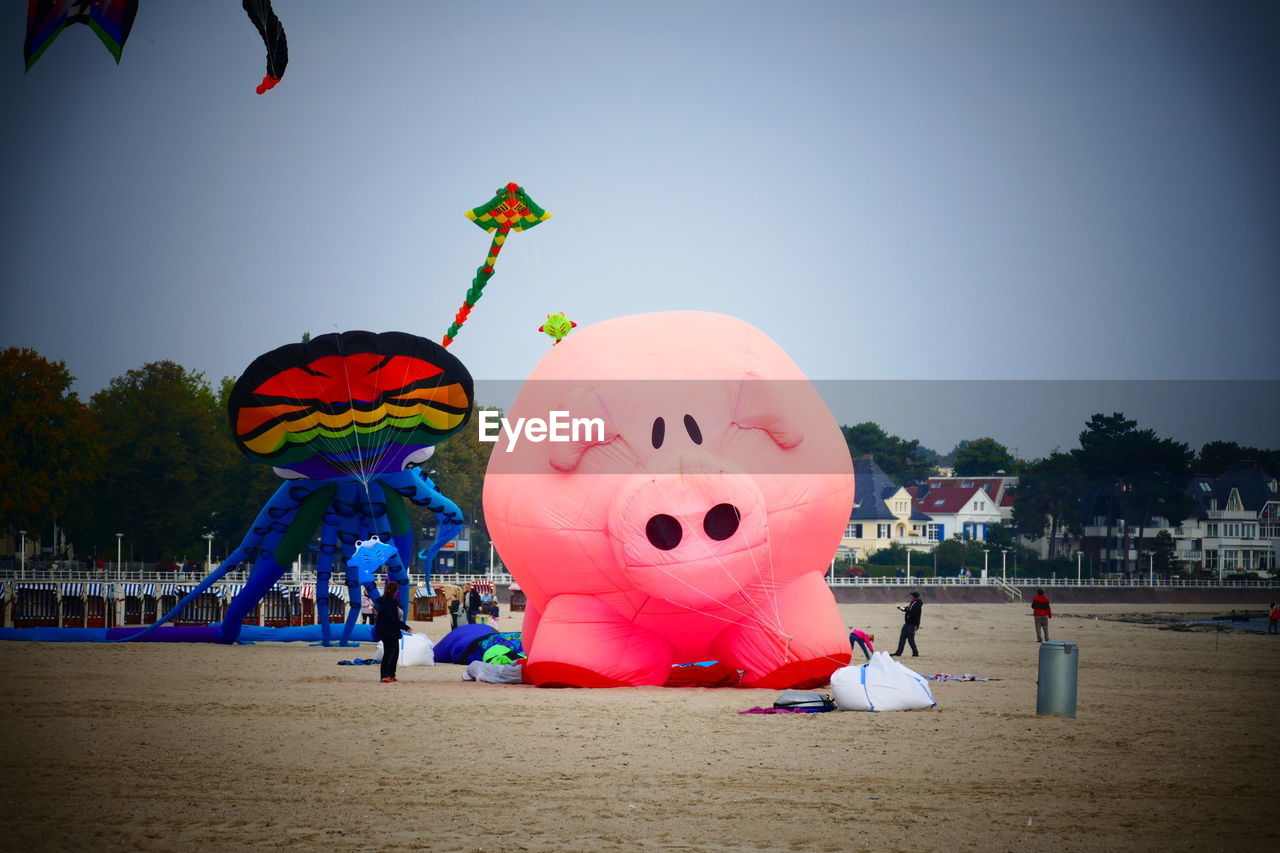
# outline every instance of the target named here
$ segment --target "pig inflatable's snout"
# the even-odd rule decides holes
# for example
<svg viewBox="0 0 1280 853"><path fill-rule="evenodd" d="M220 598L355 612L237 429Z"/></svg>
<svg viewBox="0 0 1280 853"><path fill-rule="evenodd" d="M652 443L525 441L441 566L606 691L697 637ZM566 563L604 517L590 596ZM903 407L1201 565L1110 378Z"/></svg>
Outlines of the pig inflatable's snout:
<svg viewBox="0 0 1280 853"><path fill-rule="evenodd" d="M730 503L719 503L707 511L702 520L702 528L709 538L716 541L728 540L739 529L742 513L736 506ZM646 538L656 548L662 550L671 550L677 547L683 538L683 528L679 520L669 514L661 513L651 517L645 526Z"/></svg>
<svg viewBox="0 0 1280 853"><path fill-rule="evenodd" d="M769 569L769 547L765 499L754 479L712 456L684 454L664 472L637 475L615 500L609 514L608 532L621 568L630 581L655 596L701 609L743 588Z"/></svg>

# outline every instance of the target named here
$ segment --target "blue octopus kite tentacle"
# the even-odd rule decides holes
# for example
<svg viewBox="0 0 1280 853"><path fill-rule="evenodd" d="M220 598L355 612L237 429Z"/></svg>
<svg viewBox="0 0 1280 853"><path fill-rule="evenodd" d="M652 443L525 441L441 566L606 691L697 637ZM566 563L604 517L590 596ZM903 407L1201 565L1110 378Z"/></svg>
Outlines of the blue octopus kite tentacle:
<svg viewBox="0 0 1280 853"><path fill-rule="evenodd" d="M375 479L370 489L365 492L364 517L367 523L366 537L377 536L381 542L396 544L393 552L384 564L387 581L395 581L398 586L397 601L403 611L408 614L409 578L407 563L402 557L403 549L398 539L403 537L409 539L408 550L412 556L411 530L408 515L404 510L400 495ZM376 602L381 596L372 577L363 583L371 600ZM396 535L396 528L402 528L402 535Z"/></svg>
<svg viewBox="0 0 1280 853"><path fill-rule="evenodd" d="M356 540L364 540L376 535L383 541L390 541L387 502L397 498L393 495L388 495L375 480L371 488L351 480L340 489L338 499L335 503L337 510L347 522L340 533L344 546L344 565L354 552ZM349 569L346 573L346 583L351 604L343 630L341 645L347 645L359 613L360 594L362 586L372 601L381 597L372 578L363 584L359 576ZM391 559L398 562L398 556Z"/></svg>
<svg viewBox="0 0 1280 853"><path fill-rule="evenodd" d="M366 537L367 520L363 516L359 494L362 488L361 484L354 480L344 480L339 485L332 509L338 520L336 533L340 547L340 564L344 572L348 596L348 605L338 645L343 647L355 645L349 640L360 613L359 585L348 566L348 562L355 550L356 543Z"/></svg>
<svg viewBox="0 0 1280 853"><path fill-rule="evenodd" d="M409 569L414 555L412 522L405 507L402 496L392 486L382 482L385 475L378 477L377 485L384 497L386 510L385 515L385 528L388 532L383 541L390 541L396 548L395 554L386 564L386 576L388 581L395 581L398 585L398 602L405 613L409 613L409 603L411 594Z"/></svg>
<svg viewBox="0 0 1280 853"><path fill-rule="evenodd" d="M418 468L409 468L382 478L387 485L416 505L425 506L437 516L437 534L431 546L418 554L429 584L430 573L435 557L445 544L454 539L461 530L464 518L456 504L437 490L434 483Z"/></svg>
<svg viewBox="0 0 1280 853"><path fill-rule="evenodd" d="M455 503L438 491L432 481L423 474L419 468L409 468L380 477L382 482L416 505L423 506L435 513L438 518L460 524L464 521L463 515Z"/></svg>
<svg viewBox="0 0 1280 853"><path fill-rule="evenodd" d="M338 527L340 518L330 507L326 507L321 524L321 541L317 563L317 578L315 592L316 597L315 601L320 626L322 646L328 647L331 643L331 629L329 607L329 598L330 580L335 554L341 554L341 547L338 541Z"/></svg>
<svg viewBox="0 0 1280 853"><path fill-rule="evenodd" d="M252 569L244 587L228 606L224 619L217 633L217 642L231 644L237 640L242 629L245 615L254 608L282 576L314 531L334 493L333 484L329 481L291 480L282 485L260 514L252 529L262 537ZM265 517L267 522L265 527L260 523Z"/></svg>
<svg viewBox="0 0 1280 853"><path fill-rule="evenodd" d="M367 537L367 521L361 512L359 496L360 486L355 480L345 480L338 483L334 499L328 507L324 517L320 560L317 567L317 605L321 618L322 643L329 646L332 642L329 603L331 576L335 560L345 575L348 560L354 552L356 542ZM340 646L357 645L349 642L359 611L358 589L354 591L348 585L348 608L343 617L343 628L339 641Z"/></svg>
<svg viewBox="0 0 1280 853"><path fill-rule="evenodd" d="M260 512L239 546L213 571L179 602L158 620L144 629L121 640L126 641L137 640L147 635L173 618L221 579L230 569L242 563L254 561L261 552L263 542L267 540L272 530L282 523L287 527L293 519L299 508L316 490L316 486L308 484L304 485L307 481L292 480L281 484Z"/></svg>
<svg viewBox="0 0 1280 853"><path fill-rule="evenodd" d="M159 619L139 632L121 638L116 642L126 642L138 640L163 625L178 614L193 601L208 590L230 570L246 559L249 551L256 550L256 544L250 548L249 541L251 533L243 543L189 593L172 608Z"/></svg>

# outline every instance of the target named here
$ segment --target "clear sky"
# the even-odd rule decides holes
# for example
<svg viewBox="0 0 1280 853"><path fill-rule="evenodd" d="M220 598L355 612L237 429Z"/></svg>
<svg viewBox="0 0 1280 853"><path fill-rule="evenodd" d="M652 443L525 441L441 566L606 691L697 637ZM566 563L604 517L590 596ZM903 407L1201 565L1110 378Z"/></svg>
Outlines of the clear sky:
<svg viewBox="0 0 1280 853"><path fill-rule="evenodd" d="M236 0L143 1L119 67L86 26L68 29L24 75L25 4L12 3L0 25L9 59L0 63L0 104L5 120L0 346L25 345L67 363L84 397L144 362L169 358L214 380L239 373L256 355L302 336L356 328L411 331L439 340L483 257L490 238L461 215L508 181L520 182L555 218L509 241L486 293L452 348L480 380L522 379L550 343L535 331L547 313L562 311L581 324L646 310L703 309L735 314L769 333L814 379L863 380L1026 380L1022 408L1057 404L1032 397L1041 380L1274 380L1280 369L1280 3L1093 0L754 2L376 2L276 0L291 55L283 83L260 97L253 92L265 69L264 47ZM872 420L943 452L970 433L962 398L952 412L908 418L879 403L833 408L844 423ZM1233 409L1201 386L1181 409L1219 412L1211 437L1280 446L1276 402ZM1057 435L997 418L988 433L1031 456L1071 443L1089 415L1107 404L1086 400L1062 409ZM1177 415L1142 426L1197 444Z"/></svg>

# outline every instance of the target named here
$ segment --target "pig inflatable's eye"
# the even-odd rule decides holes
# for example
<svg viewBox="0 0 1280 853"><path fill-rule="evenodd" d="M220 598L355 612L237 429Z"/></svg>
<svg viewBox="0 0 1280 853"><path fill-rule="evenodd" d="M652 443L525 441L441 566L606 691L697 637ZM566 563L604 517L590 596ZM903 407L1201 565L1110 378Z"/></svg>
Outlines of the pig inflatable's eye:
<svg viewBox="0 0 1280 853"><path fill-rule="evenodd" d="M657 417L653 424L651 438L651 442L654 449L659 449L663 444L665 432L665 423L663 417Z"/></svg>
<svg viewBox="0 0 1280 853"><path fill-rule="evenodd" d="M694 444L699 445L702 443L702 434L696 420L690 415L686 414L683 419L685 428Z"/></svg>
<svg viewBox="0 0 1280 853"><path fill-rule="evenodd" d="M650 518L646 525L645 532L650 543L655 547L661 550L672 550L678 546L682 538L682 529L679 521L670 515L658 514Z"/></svg>

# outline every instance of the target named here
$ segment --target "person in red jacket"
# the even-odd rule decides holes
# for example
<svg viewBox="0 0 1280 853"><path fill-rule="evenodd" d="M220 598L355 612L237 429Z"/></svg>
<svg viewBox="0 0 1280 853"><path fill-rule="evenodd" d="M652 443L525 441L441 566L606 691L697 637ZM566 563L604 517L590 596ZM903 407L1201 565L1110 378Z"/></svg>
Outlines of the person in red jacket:
<svg viewBox="0 0 1280 853"><path fill-rule="evenodd" d="M1280 624L1280 605L1273 601L1270 605L1268 616L1269 620L1268 629L1268 634L1275 634L1280 633L1278 629L1278 624Z"/></svg>
<svg viewBox="0 0 1280 853"><path fill-rule="evenodd" d="M1043 589L1037 589L1037 593L1032 602L1032 607L1036 633L1038 643L1049 640L1048 620L1052 617L1050 602Z"/></svg>

